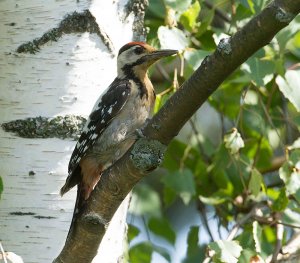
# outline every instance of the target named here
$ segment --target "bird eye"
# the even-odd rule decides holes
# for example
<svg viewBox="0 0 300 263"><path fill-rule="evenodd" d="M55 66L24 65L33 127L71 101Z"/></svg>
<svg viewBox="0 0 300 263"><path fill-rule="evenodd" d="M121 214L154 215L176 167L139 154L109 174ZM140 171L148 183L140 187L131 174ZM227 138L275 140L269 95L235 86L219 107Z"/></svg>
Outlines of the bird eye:
<svg viewBox="0 0 300 263"><path fill-rule="evenodd" d="M144 49L143 47L136 47L134 51L136 55L137 53L137 55L143 53Z"/></svg>

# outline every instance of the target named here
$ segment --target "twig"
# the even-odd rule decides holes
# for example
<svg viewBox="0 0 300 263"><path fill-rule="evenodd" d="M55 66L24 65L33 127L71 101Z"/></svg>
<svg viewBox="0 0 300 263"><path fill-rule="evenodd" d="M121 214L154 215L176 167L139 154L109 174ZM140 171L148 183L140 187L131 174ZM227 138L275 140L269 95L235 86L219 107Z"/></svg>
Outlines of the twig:
<svg viewBox="0 0 300 263"><path fill-rule="evenodd" d="M286 160L286 158L283 154L283 156L279 156L274 158L271 162L271 166L266 168L260 169L259 171L263 174L265 174L271 172L276 171L283 165Z"/></svg>
<svg viewBox="0 0 300 263"><path fill-rule="evenodd" d="M232 229L226 239L228 241L230 241L234 239L238 231L241 227L243 225L252 217L256 217L255 216L257 213L257 209L264 204L260 203L259 203L252 208L251 211L242 218L239 220L237 222ZM209 250L208 253L207 257L204 259L203 263L209 263L214 255L215 254L210 252L215 252Z"/></svg>
<svg viewBox="0 0 300 263"><path fill-rule="evenodd" d="M255 153L253 162L252 166L252 170L255 168L256 164L257 163L261 148L262 138L263 140L263 135L261 134L258 140L257 144L257 148Z"/></svg>
<svg viewBox="0 0 300 263"><path fill-rule="evenodd" d="M198 136L200 133L197 128L195 122L191 119L190 118L189 122L191 126L193 132L196 138L197 143L199 148L199 150L202 156L207 164L211 163L211 162L210 158L206 155L204 150L202 146L202 144Z"/></svg>
<svg viewBox="0 0 300 263"><path fill-rule="evenodd" d="M0 249L3 256L3 259L5 263L7 263L5 252L1 243L0 241Z"/></svg>
<svg viewBox="0 0 300 263"><path fill-rule="evenodd" d="M241 226L247 222L250 218L256 215L257 211L259 205L255 205L251 210L251 211L238 221L237 222L230 232L226 240L229 241L233 240Z"/></svg>
<svg viewBox="0 0 300 263"><path fill-rule="evenodd" d="M283 95L281 95L282 99L282 107L284 115L283 115L285 123L286 123L286 142L287 144L291 144L293 140L292 131L288 121L289 117L288 105L287 100Z"/></svg>
<svg viewBox="0 0 300 263"><path fill-rule="evenodd" d="M161 64L161 63L158 62L156 65L156 67L165 80L169 81L171 80L169 76L169 75L165 69Z"/></svg>
<svg viewBox="0 0 300 263"><path fill-rule="evenodd" d="M281 248L281 252L278 254L277 258L277 262L299 262L299 252L300 236L300 232L295 232L286 245ZM272 259L272 255L270 255L266 260L267 263L270 263Z"/></svg>
<svg viewBox="0 0 300 263"><path fill-rule="evenodd" d="M297 64L294 64L291 66L286 69L288 70L292 70L296 69L300 67L300 63L295 63Z"/></svg>
<svg viewBox="0 0 300 263"><path fill-rule="evenodd" d="M197 202L197 210L199 211L201 220L207 232L210 237L211 242L215 241L214 240L214 238L211 231L209 226L207 217L206 212L206 207L204 203L199 200Z"/></svg>
<svg viewBox="0 0 300 263"><path fill-rule="evenodd" d="M212 9L214 10L216 15L217 15L223 20L228 23L232 22L231 21L231 19L224 13L219 9L214 6L213 4L206 0L204 3L206 7L210 8L208 9Z"/></svg>
<svg viewBox="0 0 300 263"><path fill-rule="evenodd" d="M277 224L278 224L289 227L293 228L300 229L300 226L295 225L287 223L280 221L278 221Z"/></svg>
<svg viewBox="0 0 300 263"><path fill-rule="evenodd" d="M275 249L272 256L271 263L273 263L277 262L277 260L278 254L279 254L282 247L282 242L284 231L284 226L281 224L276 224L276 244Z"/></svg>

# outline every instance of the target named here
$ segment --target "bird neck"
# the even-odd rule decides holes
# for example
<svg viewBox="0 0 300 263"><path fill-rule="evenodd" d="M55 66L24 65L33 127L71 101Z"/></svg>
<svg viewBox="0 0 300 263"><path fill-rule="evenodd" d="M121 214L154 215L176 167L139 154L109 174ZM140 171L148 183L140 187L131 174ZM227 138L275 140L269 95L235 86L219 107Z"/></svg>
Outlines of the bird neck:
<svg viewBox="0 0 300 263"><path fill-rule="evenodd" d="M149 69L145 66L144 68L142 65L135 65L137 66L129 65L125 65L121 68L118 68L118 77L122 79L126 79L133 80L138 87L139 88L140 96L142 97L145 95L147 99L149 95L149 93L153 93L153 87L151 82L148 76L147 69Z"/></svg>

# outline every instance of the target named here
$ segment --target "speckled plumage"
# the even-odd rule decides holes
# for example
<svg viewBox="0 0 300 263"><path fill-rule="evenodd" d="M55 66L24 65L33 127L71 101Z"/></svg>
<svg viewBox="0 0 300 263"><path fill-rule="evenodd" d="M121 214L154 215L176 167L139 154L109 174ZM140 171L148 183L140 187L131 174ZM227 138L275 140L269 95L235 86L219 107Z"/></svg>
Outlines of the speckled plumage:
<svg viewBox="0 0 300 263"><path fill-rule="evenodd" d="M121 48L118 57L118 75L109 87L107 91L97 100L93 109L72 154L69 164L68 171L69 174L65 184L60 191L62 195L78 183L79 187L78 195L86 200L99 180L102 172L123 156L130 147L135 142L135 131L143 126L147 118L150 117L155 100L155 93L152 85L147 75L147 70L149 66L162 57L174 54L177 52L172 50L158 51L145 43L137 42L131 42Z"/></svg>

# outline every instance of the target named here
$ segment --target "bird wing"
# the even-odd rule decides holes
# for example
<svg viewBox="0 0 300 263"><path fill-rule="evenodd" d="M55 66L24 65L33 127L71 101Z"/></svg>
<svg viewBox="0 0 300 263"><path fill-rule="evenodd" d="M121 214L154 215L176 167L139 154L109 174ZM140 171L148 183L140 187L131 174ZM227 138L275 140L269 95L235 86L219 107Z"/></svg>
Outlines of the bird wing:
<svg viewBox="0 0 300 263"><path fill-rule="evenodd" d="M94 107L89 117L81 135L77 143L71 156L68 168L68 176L66 182L64 186L61 190L62 195L79 182L80 178L71 178L74 177L78 177L78 172L75 172L81 159L86 155L87 150L93 146L95 142L105 129L111 122L120 112L126 103L130 95L131 90L129 81L116 78L109 87L107 92L103 96L99 98Z"/></svg>

